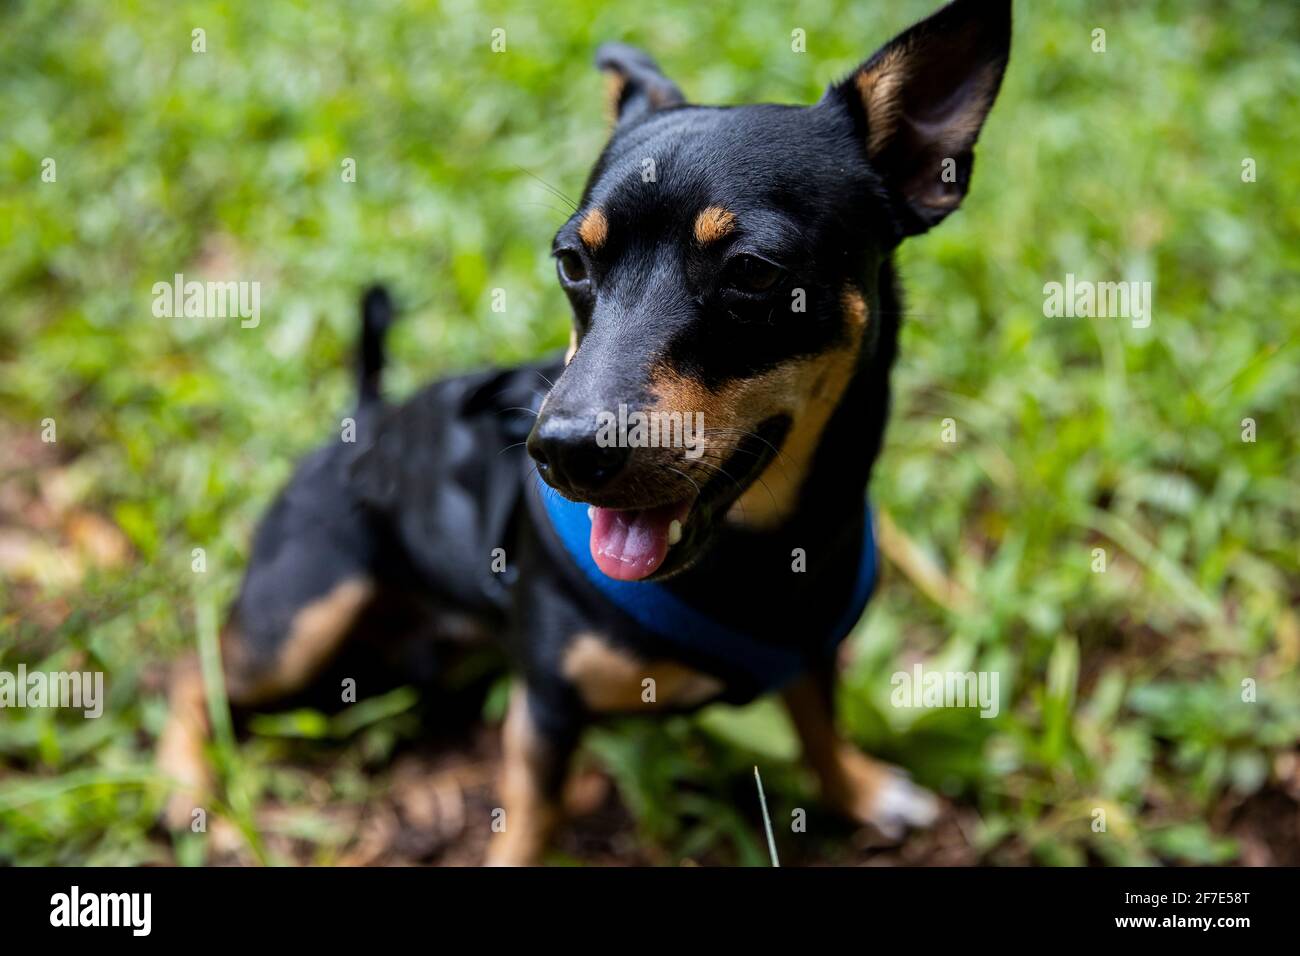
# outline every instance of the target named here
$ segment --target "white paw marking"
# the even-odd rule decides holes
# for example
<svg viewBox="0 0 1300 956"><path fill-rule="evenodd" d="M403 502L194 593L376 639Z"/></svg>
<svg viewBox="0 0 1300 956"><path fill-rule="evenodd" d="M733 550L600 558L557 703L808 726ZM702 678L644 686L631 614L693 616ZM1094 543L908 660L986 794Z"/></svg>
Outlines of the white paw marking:
<svg viewBox="0 0 1300 956"><path fill-rule="evenodd" d="M933 794L915 784L901 772L893 772L879 789L873 814L873 822L888 839L900 839L909 827L922 828L930 826L939 815L939 802Z"/></svg>

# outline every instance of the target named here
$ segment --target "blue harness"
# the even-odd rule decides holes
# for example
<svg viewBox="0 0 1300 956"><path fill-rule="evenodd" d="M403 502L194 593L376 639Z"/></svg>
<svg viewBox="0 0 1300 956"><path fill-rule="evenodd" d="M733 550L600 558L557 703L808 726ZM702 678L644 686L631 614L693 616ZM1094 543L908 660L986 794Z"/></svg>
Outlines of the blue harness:
<svg viewBox="0 0 1300 956"><path fill-rule="evenodd" d="M574 565L595 589L643 628L686 652L691 657L715 661L722 673L739 673L751 682L756 693L776 689L807 670L811 662L806 647L796 648L769 644L713 618L692 607L660 583L618 581L603 574L590 554L591 522L585 504L569 501L538 480L538 491L553 529ZM834 626L814 645L827 657L855 627L873 591L877 570L872 516L868 506L863 532L863 541L852 594Z"/></svg>

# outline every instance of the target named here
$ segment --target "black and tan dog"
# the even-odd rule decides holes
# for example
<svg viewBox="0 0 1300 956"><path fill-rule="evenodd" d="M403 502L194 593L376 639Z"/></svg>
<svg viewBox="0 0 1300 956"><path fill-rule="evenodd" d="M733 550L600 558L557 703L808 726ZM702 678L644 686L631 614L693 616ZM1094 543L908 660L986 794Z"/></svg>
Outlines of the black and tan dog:
<svg viewBox="0 0 1300 956"><path fill-rule="evenodd" d="M857 621L875 581L875 552L865 491L885 426L900 310L891 253L903 238L926 231L955 209L968 189L977 135L998 91L1010 48L1010 9L1007 0L958 0L900 35L811 107L762 105L727 108L691 106L648 56L624 46L604 47L597 62L610 78L616 126L574 214L553 240L559 280L574 308L572 343L562 361L438 381L397 407L383 403L377 387L390 305L377 289L365 301L357 443L333 443L307 458L264 520L222 643L226 688L236 709L267 708L304 689L349 651L394 661L415 679L438 675L440 646L486 638L504 646L517 678L504 729L503 831L493 839L491 862L537 861L556 822L566 763L585 725L604 714L679 710L781 690L829 804L891 836L933 819L935 800L899 772L862 754L836 736L831 715L835 648ZM185 823L204 782L205 707L196 667L188 663L176 675L160 760L183 785L168 808L172 823Z"/></svg>

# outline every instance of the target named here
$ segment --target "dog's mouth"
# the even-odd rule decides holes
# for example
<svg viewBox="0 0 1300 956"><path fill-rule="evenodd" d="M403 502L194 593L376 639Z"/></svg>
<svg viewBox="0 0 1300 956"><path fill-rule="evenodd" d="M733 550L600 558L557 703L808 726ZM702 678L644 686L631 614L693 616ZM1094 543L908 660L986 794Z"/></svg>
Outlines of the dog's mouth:
<svg viewBox="0 0 1300 956"><path fill-rule="evenodd" d="M652 575L662 567L671 547L680 543L694 502L694 498L650 508L617 510L592 506L588 509L591 522L590 550L592 558L605 575L616 580L633 581L642 580Z"/></svg>
<svg viewBox="0 0 1300 956"><path fill-rule="evenodd" d="M781 415L763 423L758 429L745 435L721 464L708 466L712 477L698 483L691 478L692 492L680 499L643 508L589 506L588 513L591 520L590 553L601 572L611 578L624 581L664 580L686 569L699 558L716 531L720 519L775 458L788 426L788 419ZM684 472L672 470L686 480Z"/></svg>

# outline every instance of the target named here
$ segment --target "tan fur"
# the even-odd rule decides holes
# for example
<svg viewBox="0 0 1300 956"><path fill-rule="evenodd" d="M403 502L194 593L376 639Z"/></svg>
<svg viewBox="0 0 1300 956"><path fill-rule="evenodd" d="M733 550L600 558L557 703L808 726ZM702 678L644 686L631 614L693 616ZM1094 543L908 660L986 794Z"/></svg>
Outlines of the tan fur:
<svg viewBox="0 0 1300 956"><path fill-rule="evenodd" d="M505 812L504 829L492 836L486 862L495 866L526 866L539 864L551 834L560 819L560 808L557 802L546 794L543 785L549 757L545 743L533 723L523 685L517 683L513 689L503 730L501 797Z"/></svg>
<svg viewBox="0 0 1300 956"><path fill-rule="evenodd" d="M889 51L872 69L860 71L854 79L868 119L868 157L875 158L894 137L903 118L902 90L910 75L909 57L911 52L906 46ZM996 67L989 66L969 82L975 84L973 92L962 98L963 107L961 113L930 120L925 125L928 134L938 137L931 150L937 155L948 159L970 148L977 136L991 105L1000 73ZM961 197L956 192L936 194L932 189L922 193L930 198L919 200L932 208L949 209L959 204ZM917 175L927 177L939 174L939 170L921 169Z"/></svg>
<svg viewBox="0 0 1300 956"><path fill-rule="evenodd" d="M732 232L735 228L736 218L733 213L720 206L715 205L708 207L699 213L694 223L693 231L695 239L701 244L708 244L723 238Z"/></svg>
<svg viewBox="0 0 1300 956"><path fill-rule="evenodd" d="M868 118L868 156L873 158L880 152L896 131L902 112L900 95L902 87L907 79L907 52L903 47L888 51L872 69L860 71L854 79Z"/></svg>
<svg viewBox="0 0 1300 956"><path fill-rule="evenodd" d="M857 290L847 289L842 298L847 334L845 343L816 357L795 359L760 375L732 383L715 392L697 381L661 367L652 374L651 387L660 409L704 413L705 467L686 461L679 463L682 470L695 469L696 480L711 478L741 439L740 431L753 431L761 421L780 412L791 416L792 426L777 456L732 507L727 518L734 523L757 528L771 528L793 509L826 425L853 374L863 332L869 319L865 302Z"/></svg>
<svg viewBox="0 0 1300 956"><path fill-rule="evenodd" d="M576 329L571 328L570 333L569 344L566 350L564 361L566 366L571 362L577 350L578 346L576 333Z"/></svg>
<svg viewBox="0 0 1300 956"><path fill-rule="evenodd" d="M357 579L342 582L323 598L301 609L293 619L290 636L279 656L277 677L282 689L298 689L308 683L333 654L375 591L369 580Z"/></svg>
<svg viewBox="0 0 1300 956"><path fill-rule="evenodd" d="M804 677L782 692L783 700L801 741L804 759L817 775L825 801L843 815L862 823L874 822L881 788L890 780L892 768L869 758L855 747L841 739L836 731L827 701L813 680Z"/></svg>
<svg viewBox="0 0 1300 956"><path fill-rule="evenodd" d="M592 251L598 250L604 243L608 234L608 221L603 211L598 208L593 208L585 216L579 226L579 236L586 247Z"/></svg>
<svg viewBox="0 0 1300 956"><path fill-rule="evenodd" d="M307 685L332 658L375 592L373 582L359 578L341 581L325 596L300 609L291 622L289 635L279 649L273 666L269 668L258 667L246 661L242 641L223 641L227 687L231 699L245 706L254 706L296 691Z"/></svg>
<svg viewBox="0 0 1300 956"><path fill-rule="evenodd" d="M851 327L860 331L865 328L869 318L869 310L862 294L852 287L846 287L841 296L841 304L843 312Z"/></svg>
<svg viewBox="0 0 1300 956"><path fill-rule="evenodd" d="M576 686L585 704L596 712L627 712L646 708L691 706L708 700L722 691L722 684L717 679L671 661L645 662L602 641L597 635L584 633L573 640L564 656L563 672ZM655 701L643 700L643 680L654 679Z"/></svg>
<svg viewBox="0 0 1300 956"><path fill-rule="evenodd" d="M302 608L293 619L290 632L271 667L251 659L239 632L229 626L221 636L223 675L227 696L234 705L248 707L271 701L304 687L333 656L373 594L373 583L363 578L343 581L322 598ZM179 784L164 809L164 821L172 828L188 827L192 811L211 791L211 772L203 751L210 732L205 691L197 657L191 657L179 664L173 674L169 697L169 714L158 743L157 764L164 774Z"/></svg>
<svg viewBox="0 0 1300 956"><path fill-rule="evenodd" d="M208 735L208 720L201 674L197 658L191 657L174 668L169 693L169 713L157 746L156 764L161 773L177 784L163 810L163 820L168 829L179 830L189 828L193 811L211 790L211 772L204 754L204 745Z"/></svg>
<svg viewBox="0 0 1300 956"><path fill-rule="evenodd" d="M613 69L606 69L604 73L606 118L612 127L618 120L619 104L626 82L625 76Z"/></svg>

